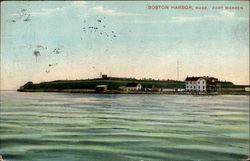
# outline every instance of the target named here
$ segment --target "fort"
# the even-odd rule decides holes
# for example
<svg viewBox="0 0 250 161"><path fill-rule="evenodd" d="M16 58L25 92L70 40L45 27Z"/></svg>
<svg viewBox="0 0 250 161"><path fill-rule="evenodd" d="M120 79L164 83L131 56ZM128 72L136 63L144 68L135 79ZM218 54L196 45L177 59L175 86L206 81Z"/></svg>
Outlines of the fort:
<svg viewBox="0 0 250 161"><path fill-rule="evenodd" d="M173 80L164 80L142 79L129 78L109 77L107 75L103 75L99 78L92 79L74 80L60 80L49 82L44 82L38 83L28 82L24 85L20 87L17 91L22 92L55 92L78 93L95 93L118 94L177 94L208 95L229 94L233 94L242 95L249 94L249 86L245 85L235 85L231 82L221 82L216 78L204 76L200 77L186 77L185 81Z"/></svg>

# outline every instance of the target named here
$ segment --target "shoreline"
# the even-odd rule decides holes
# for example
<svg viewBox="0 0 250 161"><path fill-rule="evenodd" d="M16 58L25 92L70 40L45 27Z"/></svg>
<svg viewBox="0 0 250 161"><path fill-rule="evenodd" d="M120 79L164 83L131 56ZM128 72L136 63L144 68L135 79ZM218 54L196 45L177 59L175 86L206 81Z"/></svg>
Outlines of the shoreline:
<svg viewBox="0 0 250 161"><path fill-rule="evenodd" d="M145 91L128 91L110 90L100 92L96 92L96 90L92 89L34 89L18 89L17 92L32 92L36 93L43 92L50 93L48 92L61 93L82 93L101 94L157 94L162 95L160 94L171 95L250 95L250 92L242 91L228 91L206 92L196 92L178 91L159 92Z"/></svg>

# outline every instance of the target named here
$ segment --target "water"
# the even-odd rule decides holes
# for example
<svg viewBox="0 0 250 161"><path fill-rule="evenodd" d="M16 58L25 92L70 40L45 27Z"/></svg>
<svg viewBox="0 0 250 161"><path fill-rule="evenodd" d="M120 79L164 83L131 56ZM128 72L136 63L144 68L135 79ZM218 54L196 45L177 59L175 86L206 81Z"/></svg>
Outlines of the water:
<svg viewBox="0 0 250 161"><path fill-rule="evenodd" d="M5 160L12 161L89 161L97 160L110 161L171 160L240 160L248 158L249 154L249 96L202 96L180 95L123 95L89 94L49 93L19 93L12 91L1 91L0 136L1 144L0 153Z"/></svg>

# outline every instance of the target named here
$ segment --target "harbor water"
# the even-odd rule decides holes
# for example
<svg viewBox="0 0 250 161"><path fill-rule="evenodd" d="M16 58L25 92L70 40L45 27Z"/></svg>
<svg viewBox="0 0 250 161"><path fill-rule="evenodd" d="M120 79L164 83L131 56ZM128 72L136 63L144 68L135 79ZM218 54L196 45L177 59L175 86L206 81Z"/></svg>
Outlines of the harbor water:
<svg viewBox="0 0 250 161"><path fill-rule="evenodd" d="M0 153L4 160L11 161L126 161L132 161L195 160L243 160L249 158L249 96L218 95L214 96L170 95L153 95L147 94L141 95L127 94L94 94L60 93L26 93L11 91L1 91L0 130Z"/></svg>

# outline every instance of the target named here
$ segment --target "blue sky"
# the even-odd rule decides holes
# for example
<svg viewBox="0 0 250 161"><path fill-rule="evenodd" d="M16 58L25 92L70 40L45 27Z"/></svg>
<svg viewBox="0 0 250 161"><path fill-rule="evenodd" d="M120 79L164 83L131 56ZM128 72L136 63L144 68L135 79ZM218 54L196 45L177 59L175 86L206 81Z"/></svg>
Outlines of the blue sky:
<svg viewBox="0 0 250 161"><path fill-rule="evenodd" d="M249 84L249 2L243 1L235 2L213 2L209 1L195 2L174 1L148 2L115 2L65 1L61 2L37 1L23 2L25 1L9 2L1 2L1 89L15 89L29 81L37 82L64 79L82 79L98 77L100 72L120 77L150 78L159 79L177 79L176 68L177 60L180 65L180 80L184 80L186 76L201 76L206 75L233 82L237 84ZM149 10L148 5L156 5L175 6L184 5L193 6L194 10L169 9ZM212 6L235 7L243 7L243 9L225 9L213 10ZM208 10L195 10L199 6L207 6ZM33 54L36 49L41 55L36 58ZM59 50L59 55L54 51ZM99 29L91 29L92 26Z"/></svg>

